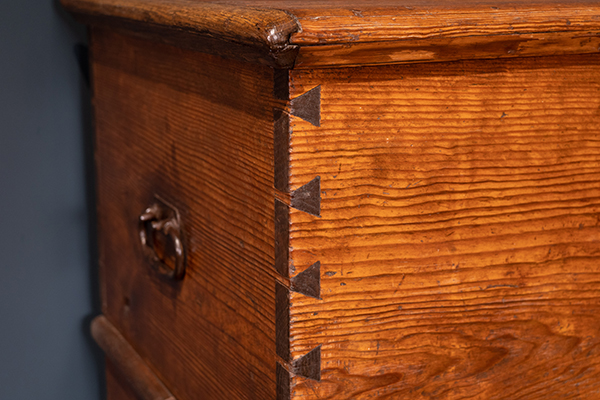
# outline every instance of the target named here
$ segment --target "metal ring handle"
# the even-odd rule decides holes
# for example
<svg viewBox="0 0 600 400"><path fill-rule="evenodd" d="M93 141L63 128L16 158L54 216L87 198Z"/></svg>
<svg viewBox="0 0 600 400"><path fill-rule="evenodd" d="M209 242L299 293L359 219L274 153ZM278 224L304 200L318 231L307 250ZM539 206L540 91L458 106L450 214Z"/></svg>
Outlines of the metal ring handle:
<svg viewBox="0 0 600 400"><path fill-rule="evenodd" d="M178 280L183 278L185 274L185 257L184 250L180 234L181 232L178 224L176 220L168 219L162 226L162 230L164 234L170 237L173 242L174 246L175 254L175 266L172 272L172 278Z"/></svg>
<svg viewBox="0 0 600 400"><path fill-rule="evenodd" d="M149 260L171 279L180 280L185 276L186 269L185 256L185 251L181 235L181 229L177 211L168 206L157 201L147 208L139 217L138 229L143 251ZM150 241L148 236L147 225L148 221L150 224L150 229L161 232L166 236L170 238L173 243L175 254L175 264L173 269L169 268L164 261L160 259L153 245Z"/></svg>

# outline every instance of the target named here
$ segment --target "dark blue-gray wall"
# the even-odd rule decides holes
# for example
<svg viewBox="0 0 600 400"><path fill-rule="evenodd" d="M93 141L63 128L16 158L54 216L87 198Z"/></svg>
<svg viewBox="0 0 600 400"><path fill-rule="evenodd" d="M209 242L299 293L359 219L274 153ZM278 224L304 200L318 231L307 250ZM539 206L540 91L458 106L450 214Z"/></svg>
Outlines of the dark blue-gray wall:
<svg viewBox="0 0 600 400"><path fill-rule="evenodd" d="M88 334L89 319L98 311L93 230L90 156L89 93L75 56L75 45L85 41L85 28L72 22L54 0L0 0L0 221L0 399L20 400L89 399L97 400L103 398L102 361Z"/></svg>

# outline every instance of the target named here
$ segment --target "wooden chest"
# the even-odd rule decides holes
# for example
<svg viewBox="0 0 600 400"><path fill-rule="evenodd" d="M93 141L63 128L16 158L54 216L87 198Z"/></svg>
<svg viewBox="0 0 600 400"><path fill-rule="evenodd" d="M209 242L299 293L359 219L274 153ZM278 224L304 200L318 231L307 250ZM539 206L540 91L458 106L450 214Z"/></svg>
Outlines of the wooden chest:
<svg viewBox="0 0 600 400"><path fill-rule="evenodd" d="M334 1L64 0L62 4L90 26L95 120L102 306L104 314L93 322L92 333L107 354L107 382L109 400L157 399L600 399L600 6L597 1L483 0Z"/></svg>

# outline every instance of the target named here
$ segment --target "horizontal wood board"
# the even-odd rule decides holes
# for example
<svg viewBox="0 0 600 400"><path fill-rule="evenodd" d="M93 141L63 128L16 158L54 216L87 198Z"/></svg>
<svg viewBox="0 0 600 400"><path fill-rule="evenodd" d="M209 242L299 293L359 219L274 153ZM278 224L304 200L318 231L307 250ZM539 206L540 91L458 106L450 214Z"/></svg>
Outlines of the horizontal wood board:
<svg viewBox="0 0 600 400"><path fill-rule="evenodd" d="M265 64L280 68L306 68L341 65L382 64L486 58L592 53L598 52L600 45L600 6L597 1L585 0L465 0L461 1L411 0L399 4L393 0L332 2L303 1L227 0L204 1L190 0L61 0L63 5L87 23L117 26L160 41L221 55Z"/></svg>
<svg viewBox="0 0 600 400"><path fill-rule="evenodd" d="M273 76L270 68L239 63L142 40L95 28L92 37L98 183L98 210L103 312L159 377L178 400L217 399L275 399L275 336L273 168ZM164 278L152 268L143 255L137 229L138 217L153 200L156 194L176 207L180 211L188 257L187 272L182 281L177 282Z"/></svg>
<svg viewBox="0 0 600 400"><path fill-rule="evenodd" d="M422 38L393 41L321 45L300 47L295 63L295 69L304 69L343 66L357 66L436 62L477 59L491 59L573 54L598 53L600 49L600 31L576 32L518 33L478 36Z"/></svg>
<svg viewBox="0 0 600 400"><path fill-rule="evenodd" d="M391 1L340 3L336 4L326 3L329 7L288 6L301 23L302 31L292 36L291 42L295 44L306 44L315 45L360 42L378 42L408 39L477 36L547 32L597 30L600 22L597 2L589 1L482 1L478 0L462 1L430 1L417 0L400 3Z"/></svg>
<svg viewBox="0 0 600 400"><path fill-rule="evenodd" d="M431 64L291 71L291 98L295 98L321 85L320 127L292 116L290 187L293 191L319 175L321 179L321 219L291 208L290 255L294 276L319 260L321 267L321 300L291 292L290 306L292 359L296 359L321 344L321 382L295 377L291 387L292 399L594 399L600 397L600 184L600 56L575 56Z"/></svg>

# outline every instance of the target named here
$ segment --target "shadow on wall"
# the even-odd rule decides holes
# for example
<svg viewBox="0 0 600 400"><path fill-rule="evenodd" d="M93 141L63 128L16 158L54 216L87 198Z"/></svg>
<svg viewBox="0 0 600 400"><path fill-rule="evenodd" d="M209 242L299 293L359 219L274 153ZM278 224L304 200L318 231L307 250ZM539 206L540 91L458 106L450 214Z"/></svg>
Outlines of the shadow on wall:
<svg viewBox="0 0 600 400"><path fill-rule="evenodd" d="M0 1L0 202L4 229L0 231L1 276L0 283L0 399L62 400L66 399L97 400L106 398L103 355L91 338L88 322L100 312L96 242L90 90L77 62L85 59L86 28L74 22L56 0Z"/></svg>
<svg viewBox="0 0 600 400"><path fill-rule="evenodd" d="M81 126L84 160L85 182L85 200L87 211L87 231L89 254L89 266L90 272L89 289L92 312L82 320L82 328L86 343L90 346L97 372L99 387L99 393L101 400L106 398L105 356L93 339L90 332L90 325L93 319L101 313L101 306L99 284L98 246L96 208L96 179L94 160L94 143L93 112L91 104L91 86L90 53L87 38L87 27L75 21L71 15L67 13L60 4L60 0L54 1L55 9L65 24L83 40L73 45L73 56L77 63L81 77L80 82Z"/></svg>

